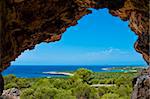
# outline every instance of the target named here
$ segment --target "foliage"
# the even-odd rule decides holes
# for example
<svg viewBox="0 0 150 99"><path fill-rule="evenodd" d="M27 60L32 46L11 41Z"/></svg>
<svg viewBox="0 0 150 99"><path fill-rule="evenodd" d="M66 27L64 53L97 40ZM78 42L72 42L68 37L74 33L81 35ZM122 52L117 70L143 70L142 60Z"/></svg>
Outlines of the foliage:
<svg viewBox="0 0 150 99"><path fill-rule="evenodd" d="M5 81L5 89L14 88L14 87L20 89L21 91L21 99L130 99L130 94L132 90L132 85L131 81L136 74L137 73L105 73L96 73L89 70L85 69L82 68L74 72L74 76L67 78L18 78L13 75L9 75L4 77ZM93 84L112 84L115 86L102 86L97 88L90 86Z"/></svg>
<svg viewBox="0 0 150 99"><path fill-rule="evenodd" d="M85 82L89 84L90 84L91 78L92 80L94 76L92 71L82 68L78 70L74 73L75 75L73 76L78 76L79 78L83 80L83 82Z"/></svg>
<svg viewBox="0 0 150 99"><path fill-rule="evenodd" d="M102 98L103 99L119 99L119 95L117 94L111 93L107 93L103 95Z"/></svg>

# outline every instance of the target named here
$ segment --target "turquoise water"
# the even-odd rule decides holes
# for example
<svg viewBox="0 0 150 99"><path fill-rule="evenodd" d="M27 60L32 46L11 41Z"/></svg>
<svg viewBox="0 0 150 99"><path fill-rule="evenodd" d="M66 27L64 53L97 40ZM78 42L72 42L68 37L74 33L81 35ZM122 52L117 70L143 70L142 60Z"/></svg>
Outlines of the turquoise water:
<svg viewBox="0 0 150 99"><path fill-rule="evenodd" d="M58 65L53 66L55 65L51 66L53 65L47 66L33 66L35 65L30 66L26 65L28 66L22 65L24 66L19 65L15 66L15 65L11 66L9 68L2 72L2 75L5 76L11 74L13 74L17 76L18 77L27 78L31 78L46 77L64 77L64 75L59 75L45 74L42 72L55 72L53 71L58 72L72 72L77 70L81 68L85 68L93 71L94 72L124 72L126 71L116 70L108 70L108 68L117 67L127 67L125 66L70 66L72 65L64 66L66 65L62 66L56 66Z"/></svg>

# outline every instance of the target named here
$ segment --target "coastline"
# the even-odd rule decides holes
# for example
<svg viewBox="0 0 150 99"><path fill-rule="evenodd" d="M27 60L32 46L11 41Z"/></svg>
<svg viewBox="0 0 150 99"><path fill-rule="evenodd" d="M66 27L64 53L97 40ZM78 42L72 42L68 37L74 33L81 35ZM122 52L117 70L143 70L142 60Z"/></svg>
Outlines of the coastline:
<svg viewBox="0 0 150 99"><path fill-rule="evenodd" d="M90 70L94 72L125 72L123 73L132 72L137 72L141 69L146 68L146 65L145 67L137 66L110 66L112 65L108 66L40 66L35 68L34 64L33 66L12 66L3 72L2 73L3 76L6 76L10 74L14 74L16 76L20 78L43 78L47 77L51 78L55 77L53 78L58 77L56 78L63 77L72 76L73 72L81 68L89 69Z"/></svg>
<svg viewBox="0 0 150 99"><path fill-rule="evenodd" d="M70 76L74 76L74 74L67 72L41 72L44 74L48 74L52 75L50 74L55 75L61 75Z"/></svg>

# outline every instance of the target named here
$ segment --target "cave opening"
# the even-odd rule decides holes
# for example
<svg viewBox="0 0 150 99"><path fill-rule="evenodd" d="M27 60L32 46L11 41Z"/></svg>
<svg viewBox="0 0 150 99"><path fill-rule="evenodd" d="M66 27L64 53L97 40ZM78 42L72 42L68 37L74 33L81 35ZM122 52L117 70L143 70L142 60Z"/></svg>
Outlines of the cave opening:
<svg viewBox="0 0 150 99"><path fill-rule="evenodd" d="M136 41L135 46L135 50L140 53L141 53L144 59L147 62L148 66L150 61L149 58L149 8L149 1L147 0L140 1L134 0L113 0L115 1L107 0L47 0L43 2L42 0L34 0L30 1L26 0L14 0L10 1L6 0L2 0L0 4L4 8L1 10L2 14L2 19L0 23L2 36L1 45L1 63L0 70L5 76L5 72L11 69L15 74L17 69L21 67L20 64L22 65L26 64L31 65L35 64L36 66L42 64L47 65L46 62L50 60L43 59L46 57L48 58L48 54L42 56L37 54L37 53L43 52L42 50L38 52L36 49L40 49L40 46L44 46L47 48L48 44L43 43L37 46L36 46L35 50L30 51L26 51L25 50L34 48L35 45L44 42L52 42L60 39L52 39L50 38L58 34L59 38L68 26L76 25L76 21L80 19L83 16L89 13L88 8L93 8L97 9L108 8L111 15L116 16L124 20L128 20L130 27L134 33L129 33L134 35ZM133 79L127 80L122 81L129 81L130 85L135 87L130 88L130 93L128 90L128 95L122 94L125 96L129 96L132 90L133 88L132 99L141 98L149 98L150 96L149 92L150 78L150 68L141 71L139 76ZM123 49L120 50L119 47L114 47L112 43L116 40L124 46L126 45L119 40L117 40L118 35L113 35L109 36L107 35L107 40L111 39L111 43L106 43L112 45L108 47L103 49L92 50L88 51L93 53L86 57L93 59L93 57L98 56L103 53L98 54L96 53L101 51L104 53L110 53L117 50L117 53L126 54L121 52L128 52L127 50ZM93 33L95 29L91 30L90 39L89 37L87 41L85 38L88 34L87 32L82 36L80 32L79 38L81 36L83 41L91 42L96 40L97 37L103 37L99 42L103 42L103 47L105 39L104 32L98 35ZM122 59L123 62L117 64L127 63L124 60L129 59L128 63L132 63L132 64L136 63L145 65L145 62L139 61L140 60L132 61L131 55L136 55L132 53L127 55L125 59L121 54L121 58L115 58L117 61ZM0 73L0 94L2 93L4 85L3 78ZM125 35L129 29L121 30L122 35L121 36L121 40L123 40L127 37ZM53 45L61 43L61 41L54 43L49 45L52 50ZM61 55L59 59L60 60L64 59L63 55L57 51L58 55ZM132 44L129 41L129 34L126 41L125 39L126 44ZM99 26L101 31L103 27L105 30L109 30L110 28ZM42 91L38 85L38 91L32 90L33 92L37 92ZM72 41L75 37L76 42L79 41L75 35L73 35ZM55 54L52 58L58 57L55 53L51 52L50 55ZM123 25L119 24L117 30L121 29ZM108 96L112 95L118 98L118 95L114 94L107 94ZM82 56L86 51L85 49L80 52ZM37 56L33 58L33 52L37 52L36 54ZM62 94L64 91L59 96L68 96L68 94ZM103 62L99 57L98 62L102 63ZM80 48L71 48L78 51ZM14 65L20 65L16 68L14 68ZM12 85L15 85L11 79L8 80L13 83ZM138 37L138 39L135 37L134 32ZM135 59L139 59L138 54L134 51L138 55ZM25 60L24 56L27 56L27 60ZM107 65L110 60L106 60ZM32 71L32 67L27 71ZM133 80L133 85L131 85L131 80ZM51 60L51 62L54 64L55 61ZM116 63L114 60L113 62L108 64ZM12 62L12 65L11 67L9 62ZM57 49L61 50L62 46ZM72 59L72 54L71 55L69 59ZM81 58L76 56L76 60L77 59ZM120 88L124 89L121 84ZM109 21L109 25L111 21L107 20L103 21ZM69 53L72 53L77 54L72 51ZM107 54L102 57L104 60L104 56L109 55ZM56 85L64 85L60 83ZM125 92L120 90L117 92ZM62 38L65 38L66 33ZM82 64L87 64L87 59L85 63ZM37 93L36 93L36 95L42 95ZM100 20L100 17L96 18ZM101 19L106 19L106 17L105 17ZM52 26L54 28L48 28ZM94 34L96 37L92 37ZM19 55L22 53L23 53L20 57ZM7 87L11 85L10 84L9 83ZM125 97L125 99L129 98L129 97ZM69 28L67 31L72 29ZM119 33L118 31L114 33ZM98 44L94 42L93 44ZM16 59L13 63L12 61ZM9 68L5 70L8 66ZM118 78L121 76L119 74ZM47 83L43 85L48 85ZM89 28L84 29L88 30ZM107 27L109 26L107 23ZM80 31L76 31L77 33ZM58 59L54 59L57 60L58 63ZM5 85L6 87L6 80ZM95 21L98 22L98 20ZM96 62L93 63L96 64Z"/></svg>
<svg viewBox="0 0 150 99"><path fill-rule="evenodd" d="M21 56L11 63L13 65L3 72L4 76L5 75L9 72L10 73L18 73L14 70L19 68L20 67L15 68L14 66L25 65L57 65L101 65L105 66L110 65L139 65L143 66L146 65L141 55L134 50L134 42L136 41L137 37L130 29L128 26L128 22L124 22L118 18L114 17L109 14L107 9L96 10L92 9L92 14L87 15L78 21L78 24L67 29L67 30L63 35L60 41L54 42L50 44L44 43L37 45L36 46L34 50L28 50L21 54ZM13 70L11 69L14 68Z"/></svg>

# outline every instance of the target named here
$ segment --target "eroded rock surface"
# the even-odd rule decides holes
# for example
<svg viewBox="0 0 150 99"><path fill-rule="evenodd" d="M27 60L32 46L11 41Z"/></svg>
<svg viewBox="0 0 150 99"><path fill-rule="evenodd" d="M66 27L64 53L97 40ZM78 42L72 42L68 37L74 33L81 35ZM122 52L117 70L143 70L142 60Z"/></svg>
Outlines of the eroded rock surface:
<svg viewBox="0 0 150 99"><path fill-rule="evenodd" d="M83 16L90 13L91 11L87 9L90 8L96 8L94 9L108 8L110 13L114 16L118 16L119 17L123 20L125 21L129 20L129 25L134 32L138 35L138 39L136 43L135 44L135 48L138 52L142 54L147 63L149 63L150 62L149 57L149 21L149 1L147 0L141 0L143 1L135 0L1 0L0 3L2 8L1 8L0 12L2 13L1 22L1 42L0 46L1 64L0 71L4 70L5 68L9 66L11 61L13 61L24 51L28 49L33 49L35 45L40 43L43 42L51 42L55 41L60 40L61 36L66 30L69 27L77 24L77 20L78 20Z"/></svg>
<svg viewBox="0 0 150 99"><path fill-rule="evenodd" d="M150 99L150 66L148 69L144 69L138 77L136 77L133 81L134 89L132 94L132 98L130 99Z"/></svg>
<svg viewBox="0 0 150 99"><path fill-rule="evenodd" d="M21 53L22 52L28 49L33 49L35 45L40 43L43 42L50 42L55 41L60 39L62 34L66 29L68 27L76 24L76 21L86 14L90 13L88 12L91 12L84 8L80 8L74 0L14 0L2 0L3 6L5 6L5 10L4 8L2 12L3 17L2 21L1 46L1 66L0 71L4 70L8 65L9 67L10 61L12 61L16 59Z"/></svg>
<svg viewBox="0 0 150 99"><path fill-rule="evenodd" d="M13 89L8 89L3 91L3 93L1 97L3 99L20 99L20 90L16 88L11 88Z"/></svg>

